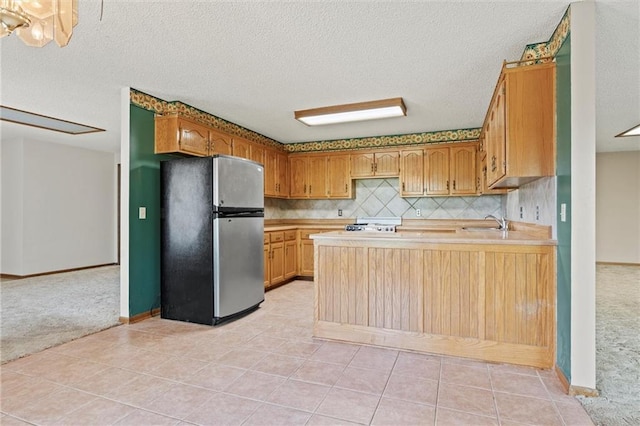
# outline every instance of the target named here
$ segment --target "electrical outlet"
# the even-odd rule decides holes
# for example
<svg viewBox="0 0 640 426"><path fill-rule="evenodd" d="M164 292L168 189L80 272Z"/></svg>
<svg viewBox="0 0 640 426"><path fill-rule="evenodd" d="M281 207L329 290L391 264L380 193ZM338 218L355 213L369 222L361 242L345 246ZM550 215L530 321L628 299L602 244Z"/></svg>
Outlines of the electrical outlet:
<svg viewBox="0 0 640 426"><path fill-rule="evenodd" d="M519 215L520 219L523 219L524 214L523 213L523 208L521 205L519 208Z"/></svg>
<svg viewBox="0 0 640 426"><path fill-rule="evenodd" d="M338 209L338 216L342 216L343 214L342 209Z"/></svg>
<svg viewBox="0 0 640 426"><path fill-rule="evenodd" d="M566 203L561 203L560 214L560 218L561 222L566 222Z"/></svg>
<svg viewBox="0 0 640 426"><path fill-rule="evenodd" d="M139 219L146 219L146 207L139 207Z"/></svg>
<svg viewBox="0 0 640 426"><path fill-rule="evenodd" d="M535 217L536 215L536 221L539 221L539 206L536 206L536 212Z"/></svg>
<svg viewBox="0 0 640 426"><path fill-rule="evenodd" d="M416 209L415 212L417 217L420 217L421 215L421 209Z"/></svg>

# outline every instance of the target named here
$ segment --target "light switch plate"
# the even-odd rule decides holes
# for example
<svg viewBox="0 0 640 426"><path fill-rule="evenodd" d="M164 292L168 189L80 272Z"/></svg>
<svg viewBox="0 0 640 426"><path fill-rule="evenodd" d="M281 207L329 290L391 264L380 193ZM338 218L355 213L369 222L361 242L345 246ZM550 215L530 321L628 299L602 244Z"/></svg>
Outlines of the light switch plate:
<svg viewBox="0 0 640 426"><path fill-rule="evenodd" d="M560 210L560 218L561 222L566 222L566 203L561 203Z"/></svg>
<svg viewBox="0 0 640 426"><path fill-rule="evenodd" d="M139 207L139 219L146 219L146 207Z"/></svg>

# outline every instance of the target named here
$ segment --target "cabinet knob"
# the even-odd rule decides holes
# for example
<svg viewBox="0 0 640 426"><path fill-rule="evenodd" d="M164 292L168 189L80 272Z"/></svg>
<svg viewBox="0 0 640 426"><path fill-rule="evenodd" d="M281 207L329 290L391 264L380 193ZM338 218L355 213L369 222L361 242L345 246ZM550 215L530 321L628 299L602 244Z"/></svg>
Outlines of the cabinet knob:
<svg viewBox="0 0 640 426"><path fill-rule="evenodd" d="M307 186L308 185L304 184L304 188L303 193L305 193L306 195L307 191Z"/></svg>
<svg viewBox="0 0 640 426"><path fill-rule="evenodd" d="M309 193L310 195L312 191L311 187L312 188L310 184L309 187Z"/></svg>
<svg viewBox="0 0 640 426"><path fill-rule="evenodd" d="M377 172L377 163L375 163L374 166L374 172Z"/></svg>
<svg viewBox="0 0 640 426"><path fill-rule="evenodd" d="M455 191L456 187L456 182L457 181L453 180L453 188Z"/></svg>
<svg viewBox="0 0 640 426"><path fill-rule="evenodd" d="M345 193L348 192L348 184L345 184Z"/></svg>
<svg viewBox="0 0 640 426"><path fill-rule="evenodd" d="M450 185L449 184L449 180L447 180L446 185L446 189L449 190Z"/></svg>
<svg viewBox="0 0 640 426"><path fill-rule="evenodd" d="M405 191L405 184L403 181L402 186L402 191Z"/></svg>
<svg viewBox="0 0 640 426"><path fill-rule="evenodd" d="M375 171L374 170L374 163L371 163L371 172Z"/></svg>

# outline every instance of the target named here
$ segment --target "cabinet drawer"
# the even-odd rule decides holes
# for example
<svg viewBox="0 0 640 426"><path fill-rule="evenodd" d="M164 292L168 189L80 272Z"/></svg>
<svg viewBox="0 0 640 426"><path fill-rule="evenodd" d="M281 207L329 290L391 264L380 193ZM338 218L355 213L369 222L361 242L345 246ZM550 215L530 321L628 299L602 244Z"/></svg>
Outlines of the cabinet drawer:
<svg viewBox="0 0 640 426"><path fill-rule="evenodd" d="M284 231L284 237L285 241L288 241L295 240L297 236L297 231L295 230L290 230L288 231Z"/></svg>
<svg viewBox="0 0 640 426"><path fill-rule="evenodd" d="M264 233L264 244L269 244L270 240L270 234L268 233Z"/></svg>
<svg viewBox="0 0 640 426"><path fill-rule="evenodd" d="M284 232L271 232L270 235L270 242L272 243L276 242L280 242L284 241Z"/></svg>

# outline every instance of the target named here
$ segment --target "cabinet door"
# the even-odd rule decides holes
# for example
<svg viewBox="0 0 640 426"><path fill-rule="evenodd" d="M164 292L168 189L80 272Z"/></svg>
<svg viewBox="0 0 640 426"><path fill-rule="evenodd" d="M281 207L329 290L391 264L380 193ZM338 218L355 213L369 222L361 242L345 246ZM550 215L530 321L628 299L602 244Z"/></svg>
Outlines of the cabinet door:
<svg viewBox="0 0 640 426"><path fill-rule="evenodd" d="M209 130L209 136L210 150L209 155L220 154L228 155L232 155L232 137L224 133L214 130Z"/></svg>
<svg viewBox="0 0 640 426"><path fill-rule="evenodd" d="M277 173L276 192L279 197L286 198L289 196L289 184L288 161L288 157L286 153L278 152L276 162Z"/></svg>
<svg viewBox="0 0 640 426"><path fill-rule="evenodd" d="M265 150L264 157L264 176L265 192L265 196L270 197L277 197L276 187L277 159L277 155L276 151L270 150Z"/></svg>
<svg viewBox="0 0 640 426"><path fill-rule="evenodd" d="M506 144L505 99L505 80L503 79L498 87L494 100L490 108L488 124L489 138L487 141L487 177L488 185L491 185L506 174Z"/></svg>
<svg viewBox="0 0 640 426"><path fill-rule="evenodd" d="M263 146L253 143L250 147L250 156L249 158L253 161L257 162L264 165L265 161L264 158L264 154L265 150Z"/></svg>
<svg viewBox="0 0 640 426"><path fill-rule="evenodd" d="M426 193L428 195L448 195L450 191L449 190L449 148L427 148L425 152Z"/></svg>
<svg viewBox="0 0 640 426"><path fill-rule="evenodd" d="M232 147L232 152L234 156L243 158L250 159L250 147L251 143L247 140L242 138L234 137Z"/></svg>
<svg viewBox="0 0 640 426"><path fill-rule="evenodd" d="M187 120L179 119L178 122L178 135L179 149L182 151L193 154L203 156L207 156L209 152L209 128Z"/></svg>
<svg viewBox="0 0 640 426"><path fill-rule="evenodd" d="M351 154L351 178L366 177L372 177L374 174L374 153L361 153L357 154Z"/></svg>
<svg viewBox="0 0 640 426"><path fill-rule="evenodd" d="M399 168L400 156L398 151L393 151L391 152L375 153L374 175L382 177L395 177L399 176Z"/></svg>
<svg viewBox="0 0 640 426"><path fill-rule="evenodd" d="M314 247L313 240L307 239L305 240L301 240L300 249L300 276L314 276Z"/></svg>
<svg viewBox="0 0 640 426"><path fill-rule="evenodd" d="M293 156L289 158L290 186L289 194L290 198L308 198L307 189L306 176L307 162L307 158L300 156Z"/></svg>
<svg viewBox="0 0 640 426"><path fill-rule="evenodd" d="M293 277L297 275L297 240L292 240L290 241L285 241L284 246L285 253L284 254L284 279L288 279Z"/></svg>
<svg viewBox="0 0 640 426"><path fill-rule="evenodd" d="M400 181L400 195L404 197L415 196L420 196L424 195L424 164L423 149L417 149L415 150L405 150L401 151L401 165L402 163Z"/></svg>
<svg viewBox="0 0 640 426"><path fill-rule="evenodd" d="M284 280L284 262L285 258L284 253L284 242L279 242L277 243L272 243L270 246L271 257L270 274L270 284L272 285L280 283Z"/></svg>
<svg viewBox="0 0 640 426"><path fill-rule="evenodd" d="M265 243L264 248L264 287L267 288L270 286L270 245Z"/></svg>
<svg viewBox="0 0 640 426"><path fill-rule="evenodd" d="M350 155L330 155L328 158L328 172L327 176L328 184L328 194L329 198L352 198L352 184L350 172Z"/></svg>
<svg viewBox="0 0 640 426"><path fill-rule="evenodd" d="M476 145L466 145L468 146L454 147L450 147L451 169L451 195L458 195L467 194L472 195L477 194L477 189L476 172L477 168L476 153Z"/></svg>
<svg viewBox="0 0 640 426"><path fill-rule="evenodd" d="M322 198L327 198L327 156L311 156L308 160L308 168L307 172L308 190L309 198L313 198L317 199Z"/></svg>

